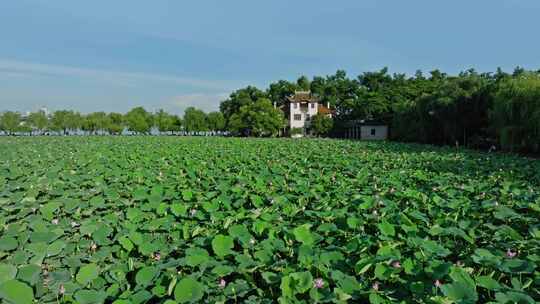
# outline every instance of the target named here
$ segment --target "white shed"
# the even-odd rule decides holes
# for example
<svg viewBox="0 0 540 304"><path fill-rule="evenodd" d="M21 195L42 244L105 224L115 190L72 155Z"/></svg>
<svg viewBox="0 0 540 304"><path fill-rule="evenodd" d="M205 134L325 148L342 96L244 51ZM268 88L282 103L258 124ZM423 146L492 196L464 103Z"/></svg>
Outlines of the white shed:
<svg viewBox="0 0 540 304"><path fill-rule="evenodd" d="M371 125L367 124L369 125L364 125L360 126L360 139L365 140L386 140L388 137L388 126L384 125Z"/></svg>
<svg viewBox="0 0 540 304"><path fill-rule="evenodd" d="M384 140L388 139L389 133L389 128L387 124L378 121L370 120L352 120L345 123L342 135L343 138L355 139L366 140Z"/></svg>

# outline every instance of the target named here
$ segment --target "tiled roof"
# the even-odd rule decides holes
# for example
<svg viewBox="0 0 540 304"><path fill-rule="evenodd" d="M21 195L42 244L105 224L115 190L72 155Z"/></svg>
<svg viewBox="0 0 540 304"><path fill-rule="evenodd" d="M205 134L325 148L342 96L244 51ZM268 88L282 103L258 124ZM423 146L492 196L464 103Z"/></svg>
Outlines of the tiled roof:
<svg viewBox="0 0 540 304"><path fill-rule="evenodd" d="M302 102L300 103L309 102L317 102L319 101L318 97L314 95L309 91L296 91L294 95L286 97L289 102Z"/></svg>
<svg viewBox="0 0 540 304"><path fill-rule="evenodd" d="M319 104L318 109L318 113L325 114L333 114L333 111L325 106L321 104Z"/></svg>

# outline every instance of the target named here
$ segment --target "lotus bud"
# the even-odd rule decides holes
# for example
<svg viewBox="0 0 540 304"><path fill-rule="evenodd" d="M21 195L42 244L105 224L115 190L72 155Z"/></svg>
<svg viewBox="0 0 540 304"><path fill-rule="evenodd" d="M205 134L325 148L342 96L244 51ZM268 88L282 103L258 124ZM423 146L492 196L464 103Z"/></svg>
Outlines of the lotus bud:
<svg viewBox="0 0 540 304"><path fill-rule="evenodd" d="M509 258L513 258L517 256L517 252L515 252L510 249L508 249L506 253L506 256Z"/></svg>
<svg viewBox="0 0 540 304"><path fill-rule="evenodd" d="M321 278L316 278L313 283L314 287L314 288L319 289L323 288L324 286L324 280Z"/></svg>

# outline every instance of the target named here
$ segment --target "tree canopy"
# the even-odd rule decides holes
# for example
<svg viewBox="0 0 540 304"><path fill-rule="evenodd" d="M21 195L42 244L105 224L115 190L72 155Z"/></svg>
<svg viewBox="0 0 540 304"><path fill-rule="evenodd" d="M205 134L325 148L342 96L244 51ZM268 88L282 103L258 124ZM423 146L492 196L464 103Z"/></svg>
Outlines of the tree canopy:
<svg viewBox="0 0 540 304"><path fill-rule="evenodd" d="M19 113L10 111L5 111L0 117L0 125L1 129L6 131L9 134L16 132L20 124L21 119L21 115Z"/></svg>
<svg viewBox="0 0 540 304"><path fill-rule="evenodd" d="M131 110L127 113L125 118L126 120L127 126L129 130L138 134L149 134L153 125L153 118L151 113L146 111L143 107L136 107Z"/></svg>
<svg viewBox="0 0 540 304"><path fill-rule="evenodd" d="M274 108L271 101L266 98L260 98L255 102L242 106L237 113L233 114L230 119L230 130L239 135L260 137L277 136L280 129L284 127L284 116L281 110Z"/></svg>
<svg viewBox="0 0 540 304"><path fill-rule="evenodd" d="M89 134L121 134L125 128L137 134L148 134L153 130L168 132L229 131L240 135L271 136L278 134L283 126L283 114L279 109L295 91L312 91L324 105L329 104L334 114L331 120L322 116L312 117L312 128L316 135L339 137L346 135L347 122L351 120L376 120L389 125L391 140L447 145L459 144L471 147L479 147L498 144L505 150L540 153L540 71L529 71L518 67L511 74L498 69L493 73L479 73L471 68L456 75L449 75L439 70L434 70L428 73L418 71L412 75L392 73L386 68L376 71L365 72L355 77L350 77L342 69L328 76L300 77L294 81L281 79L273 82L265 89L249 86L234 91L219 106L220 111L208 113L194 107L187 108L182 119L163 110L152 113L141 107L132 108L127 114L98 112L83 114L70 110L58 110L49 115L40 111L24 115L11 111L3 112L0 116L0 131L10 134L37 131L37 135L49 131L66 134L83 131Z"/></svg>
<svg viewBox="0 0 540 304"><path fill-rule="evenodd" d="M219 112L209 112L207 116L207 124L209 129L213 131L223 131L225 130L226 122L223 113Z"/></svg>
<svg viewBox="0 0 540 304"><path fill-rule="evenodd" d="M183 119L185 130L189 132L200 131L208 131L208 126L206 114L201 110L197 109L193 107L188 107L184 113L184 119Z"/></svg>

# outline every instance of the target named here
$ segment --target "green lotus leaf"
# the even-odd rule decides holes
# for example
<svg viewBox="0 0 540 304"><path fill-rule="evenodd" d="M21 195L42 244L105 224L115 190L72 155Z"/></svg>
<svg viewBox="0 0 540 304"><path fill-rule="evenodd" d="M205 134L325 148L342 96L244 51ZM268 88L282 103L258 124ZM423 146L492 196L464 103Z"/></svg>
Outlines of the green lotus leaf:
<svg viewBox="0 0 540 304"><path fill-rule="evenodd" d="M234 241L232 240L234 239L229 236L221 235L216 235L212 241L212 248L217 256L222 258L223 257L232 253L233 252L232 250L234 246Z"/></svg>
<svg viewBox="0 0 540 304"><path fill-rule="evenodd" d="M38 281L40 277L42 270L40 266L36 265L26 265L19 268L17 276L17 279L21 281L25 282L31 285L31 286L35 285ZM0 268L0 273L2 273L2 271Z"/></svg>
<svg viewBox="0 0 540 304"><path fill-rule="evenodd" d="M76 276L76 278L77 282L84 286L88 285L89 283L98 278L99 274L99 269L97 265L95 264L89 264L82 266L79 270Z"/></svg>
<svg viewBox="0 0 540 304"><path fill-rule="evenodd" d="M0 251L10 251L14 250L18 247L18 243L17 240L13 237L5 236L0 238Z"/></svg>
<svg viewBox="0 0 540 304"><path fill-rule="evenodd" d="M17 273L17 267L13 265L0 263L0 284L6 281L8 281L14 279Z"/></svg>
<svg viewBox="0 0 540 304"><path fill-rule="evenodd" d="M140 269L137 273L135 279L136 283L141 286L146 286L150 285L156 276L159 272L160 271L156 268L151 266L147 266Z"/></svg>
<svg viewBox="0 0 540 304"><path fill-rule="evenodd" d="M29 304L33 303L34 298L34 294L33 289L26 284L17 280L9 280L0 284L0 298L4 300L8 303L19 304Z"/></svg>
<svg viewBox="0 0 540 304"><path fill-rule="evenodd" d="M195 303L202 299L204 295L204 286L196 280L190 277L186 277L179 281L176 285L174 292L174 296L176 301L180 303Z"/></svg>
<svg viewBox="0 0 540 304"><path fill-rule="evenodd" d="M311 226L310 224L305 224L295 228L293 231L294 237L295 235L296 240L306 245L310 245L314 243L315 242L315 238L313 234L312 234L310 230Z"/></svg>
<svg viewBox="0 0 540 304"><path fill-rule="evenodd" d="M205 249L199 248L190 248L186 250L186 257L185 257L187 265L194 267L199 265L205 263L210 260L210 258L209 254Z"/></svg>

